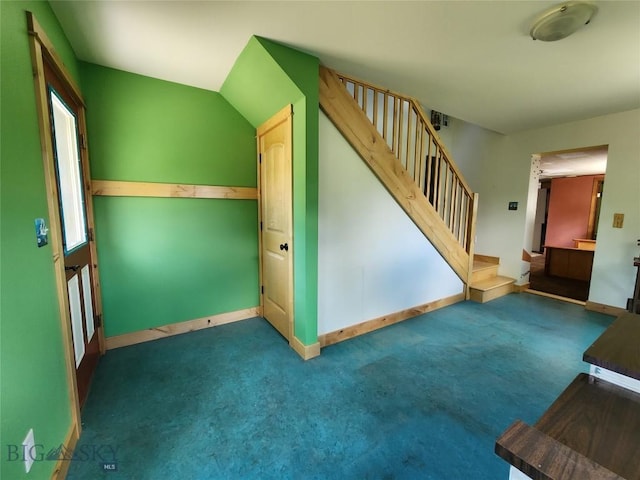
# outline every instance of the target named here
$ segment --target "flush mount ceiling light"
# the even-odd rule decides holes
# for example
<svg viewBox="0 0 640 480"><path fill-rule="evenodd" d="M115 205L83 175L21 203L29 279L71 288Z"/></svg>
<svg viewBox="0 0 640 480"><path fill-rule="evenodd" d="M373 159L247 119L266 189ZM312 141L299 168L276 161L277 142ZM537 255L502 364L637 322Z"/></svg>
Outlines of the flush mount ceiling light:
<svg viewBox="0 0 640 480"><path fill-rule="evenodd" d="M550 41L556 41L564 38L574 33L583 26L590 22L598 8L592 3L576 1L562 3L547 10L538 17L531 27L530 34L533 40Z"/></svg>

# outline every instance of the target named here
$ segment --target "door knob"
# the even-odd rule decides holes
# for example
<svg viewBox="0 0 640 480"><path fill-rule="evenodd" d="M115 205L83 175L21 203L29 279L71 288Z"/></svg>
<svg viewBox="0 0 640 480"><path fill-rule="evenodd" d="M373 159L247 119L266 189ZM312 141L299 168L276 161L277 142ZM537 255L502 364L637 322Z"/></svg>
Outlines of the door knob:
<svg viewBox="0 0 640 480"><path fill-rule="evenodd" d="M284 250L284 251L288 251L288 243L283 243L285 244L280 244L280 246L279 247L281 251Z"/></svg>

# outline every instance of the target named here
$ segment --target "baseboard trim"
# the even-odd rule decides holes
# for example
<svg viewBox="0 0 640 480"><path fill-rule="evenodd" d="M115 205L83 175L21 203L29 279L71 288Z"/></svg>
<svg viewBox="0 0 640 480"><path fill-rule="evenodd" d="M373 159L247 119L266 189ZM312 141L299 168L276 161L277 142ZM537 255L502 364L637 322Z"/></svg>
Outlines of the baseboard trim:
<svg viewBox="0 0 640 480"><path fill-rule="evenodd" d="M590 301L587 301L585 305L585 310L593 311L616 317L628 312L623 308L617 307L599 303Z"/></svg>
<svg viewBox="0 0 640 480"><path fill-rule="evenodd" d="M521 293L530 289L530 283L525 283L520 285L514 284L513 287L513 292L516 293Z"/></svg>
<svg viewBox="0 0 640 480"><path fill-rule="evenodd" d="M106 338L106 349L108 350L136 344L159 339L203 329L210 328L234 322L256 317L262 316L262 308L259 306L246 309L219 314L148 329Z"/></svg>
<svg viewBox="0 0 640 480"><path fill-rule="evenodd" d="M439 309L465 300L465 293L461 293L446 298L383 316L376 318L348 327L318 336L320 347L325 347L331 345L356 337L419 315Z"/></svg>
<svg viewBox="0 0 640 480"><path fill-rule="evenodd" d="M526 293L529 293L534 295L541 296L558 300L583 306L585 306L585 302L578 300L549 293L530 289L525 290Z"/></svg>
<svg viewBox="0 0 640 480"><path fill-rule="evenodd" d="M51 476L51 480L64 480L66 477L71 463L71 459L79 438L79 435L76 424L72 424L64 440L63 444L65 451L60 453L60 458L58 458Z"/></svg>
<svg viewBox="0 0 640 480"><path fill-rule="evenodd" d="M311 345L304 345L298 338L294 336L289 344L294 351L299 354L301 358L305 361L316 357L320 355L320 344L321 343L317 342Z"/></svg>

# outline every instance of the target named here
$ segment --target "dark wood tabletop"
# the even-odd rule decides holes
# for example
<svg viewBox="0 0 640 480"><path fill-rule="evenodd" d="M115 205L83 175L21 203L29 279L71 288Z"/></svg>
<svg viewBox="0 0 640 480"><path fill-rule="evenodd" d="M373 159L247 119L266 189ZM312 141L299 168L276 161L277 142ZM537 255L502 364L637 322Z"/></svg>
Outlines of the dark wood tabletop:
<svg viewBox="0 0 640 480"><path fill-rule="evenodd" d="M622 478L628 480L640 480L640 394L581 372L543 415L532 428L521 422L514 423L496 442L496 453L534 479L575 480Z"/></svg>
<svg viewBox="0 0 640 480"><path fill-rule="evenodd" d="M616 319L598 339L584 352L583 360L589 363L635 379L640 381L640 314L626 313Z"/></svg>

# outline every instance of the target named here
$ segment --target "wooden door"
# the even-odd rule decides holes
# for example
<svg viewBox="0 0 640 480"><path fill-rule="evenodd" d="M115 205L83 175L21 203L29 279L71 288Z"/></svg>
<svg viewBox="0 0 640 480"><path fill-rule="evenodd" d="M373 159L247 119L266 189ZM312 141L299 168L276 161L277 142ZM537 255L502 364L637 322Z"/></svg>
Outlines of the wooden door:
<svg viewBox="0 0 640 480"><path fill-rule="evenodd" d="M293 253L292 232L292 148L291 144L292 120L292 108L290 104L257 129L259 160L259 179L260 201L262 303L264 316L289 342L293 337L293 270L292 265Z"/></svg>
<svg viewBox="0 0 640 480"><path fill-rule="evenodd" d="M68 298L71 334L75 361L76 381L79 405L82 406L87 396L91 379L100 355L99 331L94 280L94 265L87 211L86 185L87 175L83 166L82 151L85 147L80 131L81 121L85 118L81 114L82 106L69 92L65 83L49 65L45 63L45 75L49 113L49 123L52 145L60 228L63 250L66 281L66 294Z"/></svg>

